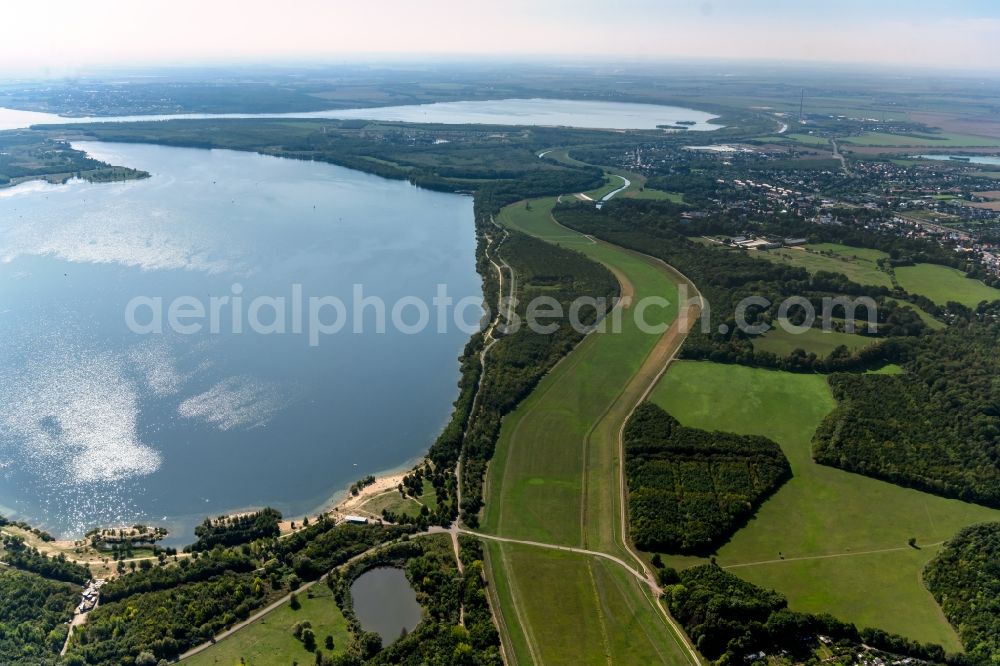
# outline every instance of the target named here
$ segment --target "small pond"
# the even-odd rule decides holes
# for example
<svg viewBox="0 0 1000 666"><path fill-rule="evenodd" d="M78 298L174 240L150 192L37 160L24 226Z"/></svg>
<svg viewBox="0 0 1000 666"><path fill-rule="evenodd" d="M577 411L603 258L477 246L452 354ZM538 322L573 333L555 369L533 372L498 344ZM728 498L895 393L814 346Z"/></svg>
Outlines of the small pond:
<svg viewBox="0 0 1000 666"><path fill-rule="evenodd" d="M354 609L358 619L365 630L376 632L382 637L383 645L388 645L400 637L404 629L408 632L416 627L422 617L422 610L416 599L416 594L406 577L404 571L398 568L383 567L371 570L360 576L351 586L351 593Z"/></svg>

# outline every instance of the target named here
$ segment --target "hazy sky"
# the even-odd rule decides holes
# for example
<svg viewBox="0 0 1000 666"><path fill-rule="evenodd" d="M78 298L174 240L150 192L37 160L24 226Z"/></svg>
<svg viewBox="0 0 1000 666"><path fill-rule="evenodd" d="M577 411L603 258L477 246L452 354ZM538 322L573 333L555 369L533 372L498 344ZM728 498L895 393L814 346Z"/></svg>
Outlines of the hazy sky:
<svg viewBox="0 0 1000 666"><path fill-rule="evenodd" d="M631 0L624 2L581 0L359 0L355 2L307 0L102 0L98 2L19 0L4 3L0 15L0 69L6 74L65 74L92 65L191 64L200 61L339 59L372 56L434 55L615 56L621 59L696 57L864 62L998 70L1000 59L1000 3L995 0L820 0Z"/></svg>

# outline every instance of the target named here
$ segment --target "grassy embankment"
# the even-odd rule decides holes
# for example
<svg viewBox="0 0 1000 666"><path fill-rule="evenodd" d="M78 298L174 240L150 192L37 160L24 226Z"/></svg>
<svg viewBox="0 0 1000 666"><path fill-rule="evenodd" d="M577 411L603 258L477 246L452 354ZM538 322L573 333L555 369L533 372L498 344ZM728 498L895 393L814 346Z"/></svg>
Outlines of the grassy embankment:
<svg viewBox="0 0 1000 666"><path fill-rule="evenodd" d="M931 495L813 463L810 443L816 427L835 404L824 376L787 373L704 362L680 362L673 365L650 397L687 426L771 437L781 445L793 468L793 478L760 508L755 518L718 551L717 562L745 579L786 594L794 610L829 613L862 626L879 627L917 640L939 643L952 652L960 649L958 638L920 579L923 566L938 552L940 543L968 524L1000 519L1000 511ZM668 557L668 563L681 567L700 561L695 558ZM917 549L907 546L909 537L917 538Z"/></svg>
<svg viewBox="0 0 1000 666"><path fill-rule="evenodd" d="M594 332L548 374L530 396L504 422L488 481L484 531L502 536L604 551L630 561L621 541L618 435L621 424L656 374L642 365L660 336L641 332L630 317L625 315L621 334ZM509 644L518 663L689 663L684 649L654 605L648 589L619 565L591 556L511 544L490 543L490 564ZM676 285L662 265L614 246L594 241L554 223L549 214L555 199L533 200L531 210L519 204L504 209L499 222L556 244L571 247L608 266L625 285L623 294L633 290L635 300L653 294L669 298L675 304L668 308L650 308L645 315L648 322L671 322L676 316Z"/></svg>

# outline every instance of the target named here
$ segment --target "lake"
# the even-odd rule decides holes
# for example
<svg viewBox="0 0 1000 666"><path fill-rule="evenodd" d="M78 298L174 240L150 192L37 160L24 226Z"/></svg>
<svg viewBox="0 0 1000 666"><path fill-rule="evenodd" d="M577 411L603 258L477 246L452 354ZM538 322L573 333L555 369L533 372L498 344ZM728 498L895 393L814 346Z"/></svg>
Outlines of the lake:
<svg viewBox="0 0 1000 666"><path fill-rule="evenodd" d="M943 161L954 161L960 164L965 163L988 165L1000 165L1000 156L972 155L959 155L937 154L926 154L915 156L923 159Z"/></svg>
<svg viewBox="0 0 1000 666"><path fill-rule="evenodd" d="M444 425L457 395L458 357L481 316L481 282L476 270L472 198L427 190L332 165L239 152L91 142L74 144L95 158L148 171L151 179L109 184L31 182L0 191L0 433L0 513L24 519L60 535L78 535L97 525L155 522L173 529L173 543L189 541L193 526L209 515L270 504L293 518L321 505L334 493L367 474L397 468L422 455ZM442 284L456 303L464 298L463 325L414 331L421 314L411 299L430 304ZM330 326L341 319L334 301L347 302L352 321L337 333L322 334L311 345L309 324L296 333L296 312L317 304L318 321ZM182 302L175 314L227 303L199 331L169 325L169 308ZM379 333L379 308L372 298L383 299L390 323ZM127 308L138 298L133 327L126 325ZM399 324L394 326L391 308L400 303ZM151 332L159 309L162 332Z"/></svg>
<svg viewBox="0 0 1000 666"><path fill-rule="evenodd" d="M382 638L385 647L400 637L404 628L408 633L417 626L422 616L422 610L416 599L416 595L402 569L387 567L380 567L367 572L358 577L351 586L351 596L355 613L364 630L377 632Z"/></svg>
<svg viewBox="0 0 1000 666"><path fill-rule="evenodd" d="M702 111L673 106L616 102L546 99L505 99L501 100L444 102L428 104L291 113L253 114L189 114L67 118L53 114L21 111L0 108L0 129L16 129L38 124L85 122L121 122L176 119L275 118L307 118L358 119L426 123L561 126L598 129L654 129L658 126L686 122L690 123L688 131L711 131L723 126L709 122L718 116Z"/></svg>

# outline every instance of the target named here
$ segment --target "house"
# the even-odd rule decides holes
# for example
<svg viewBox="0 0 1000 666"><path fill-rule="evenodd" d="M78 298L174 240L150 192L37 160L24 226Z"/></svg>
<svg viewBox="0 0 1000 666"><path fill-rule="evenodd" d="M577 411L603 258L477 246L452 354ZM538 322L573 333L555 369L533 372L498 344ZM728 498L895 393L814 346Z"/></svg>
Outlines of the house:
<svg viewBox="0 0 1000 666"><path fill-rule="evenodd" d="M807 243L807 238L786 238L783 240L783 244L790 247L803 245Z"/></svg>
<svg viewBox="0 0 1000 666"><path fill-rule="evenodd" d="M353 515L346 515L344 518L344 522L352 524L368 524L368 519L364 517Z"/></svg>

